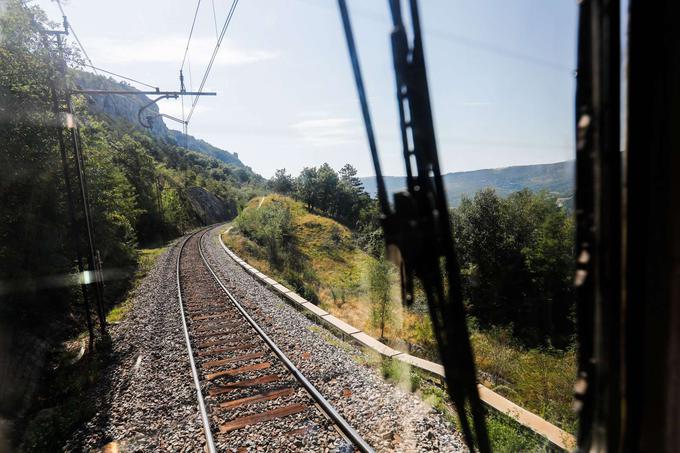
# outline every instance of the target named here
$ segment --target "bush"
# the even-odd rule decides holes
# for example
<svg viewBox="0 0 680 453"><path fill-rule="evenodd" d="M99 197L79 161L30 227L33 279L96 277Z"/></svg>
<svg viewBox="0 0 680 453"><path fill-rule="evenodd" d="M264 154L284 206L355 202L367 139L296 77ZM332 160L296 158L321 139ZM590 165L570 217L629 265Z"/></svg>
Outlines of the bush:
<svg viewBox="0 0 680 453"><path fill-rule="evenodd" d="M293 230L292 216L289 207L285 204L275 199L259 208L245 210L238 216L235 222L240 231L247 237L265 248L269 260L275 268L281 269L295 263L295 248Z"/></svg>

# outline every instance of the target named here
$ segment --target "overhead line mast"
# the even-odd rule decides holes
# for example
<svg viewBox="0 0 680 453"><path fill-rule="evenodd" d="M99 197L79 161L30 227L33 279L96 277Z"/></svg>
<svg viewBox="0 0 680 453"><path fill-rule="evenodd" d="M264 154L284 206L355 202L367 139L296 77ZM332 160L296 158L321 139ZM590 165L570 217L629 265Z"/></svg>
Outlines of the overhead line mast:
<svg viewBox="0 0 680 453"><path fill-rule="evenodd" d="M57 116L59 130L58 139L61 153L71 220L77 255L77 259L80 276L80 281L87 313L86 318L90 335L90 347L93 347L93 333L89 302L89 293L88 288L93 285L100 330L103 337L107 335L103 296L103 285L101 279L101 267L98 259L99 253L96 247L95 238L91 215L85 170L78 125L73 116L73 109L70 97L71 93L65 85L66 75L66 63L64 57L62 36L67 35L69 27L67 18L63 15L63 30L46 30L33 19L36 26L43 39L47 51L53 56L48 40L49 36L54 36L57 46L58 56L58 62L55 66L63 83L60 91L55 78L51 89L53 97L54 112ZM87 272L84 266L75 211L71 189L65 142L63 135L64 126L68 129L72 148L83 211L83 225L87 239Z"/></svg>
<svg viewBox="0 0 680 453"><path fill-rule="evenodd" d="M75 118L71 98L71 94L106 95L114 94L125 95L160 95L156 99L142 107L139 112L140 124L145 127L151 126L143 124L141 112L163 98L176 98L187 92L182 87L181 91L162 91L157 87L108 71L102 71L154 88L154 91L122 90L71 90L65 85L67 68L63 50L63 36L68 35L70 29L78 45L89 65L85 65L97 70L81 42L70 25L60 2L56 0L63 17L63 30L46 30L33 18L33 24L41 36L46 49L50 55L54 57L48 38L53 37L57 44L56 69L62 81L60 88L55 77L51 89L53 99L54 113L57 117L59 132L59 142L69 205L69 213L80 276L80 283L83 294L91 348L94 340L93 325L90 310L90 286L94 286L95 305L102 337L107 335L106 318L104 310L102 269L99 251L96 246L95 237L90 207L84 157L78 123ZM82 226L86 231L87 251L87 272L81 250L79 229L75 209L73 193L71 189L66 144L63 134L63 127L68 129L72 149L83 212ZM216 92L191 92L193 96L216 95ZM172 116L162 115L175 120Z"/></svg>
<svg viewBox="0 0 680 453"><path fill-rule="evenodd" d="M82 53L89 64L83 63L84 66L91 68L96 72L99 71L154 89L154 91L128 90L70 90L70 93L96 95L107 95L111 94L126 95L133 95L137 94L148 95L159 95L160 97L142 107L138 113L138 118L141 125L146 128L151 128L150 124L145 124L142 118L142 112L162 99L171 98L177 99L182 93L174 91L162 91L156 86L110 71L95 66L75 32L72 25L68 21L64 10L60 0L56 0L58 6L63 18L64 28L63 34L68 34L69 29L74 37ZM185 122L183 121L168 115L159 114L158 116L162 116L176 121ZM213 92L203 93L203 95L217 95ZM202 94L197 93L188 93L197 96ZM182 81L181 91L185 91ZM151 119L153 117L148 115L147 119Z"/></svg>

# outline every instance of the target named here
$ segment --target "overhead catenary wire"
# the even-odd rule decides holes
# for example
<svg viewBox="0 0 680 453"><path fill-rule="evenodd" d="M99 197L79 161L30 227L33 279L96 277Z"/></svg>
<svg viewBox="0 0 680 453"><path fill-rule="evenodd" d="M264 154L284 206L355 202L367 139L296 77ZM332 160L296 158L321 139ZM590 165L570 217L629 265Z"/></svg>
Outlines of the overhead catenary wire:
<svg viewBox="0 0 680 453"><path fill-rule="evenodd" d="M70 31L87 61L93 66L92 60L90 58L80 40L78 37L76 32L72 25L69 22L69 27ZM66 17L66 14L63 8L60 0L56 0L59 9L63 17Z"/></svg>
<svg viewBox="0 0 680 453"><path fill-rule="evenodd" d="M191 41L197 18L198 12L200 8L201 0L198 0L197 3L189 35L186 46L180 69L180 71L183 70L186 60Z"/></svg>
<svg viewBox="0 0 680 453"><path fill-rule="evenodd" d="M138 80L133 78L129 77L107 70L95 66L77 35L77 34L71 22L68 22L68 27L84 57L87 62L82 65L88 67L95 71L95 75L99 71L111 75L130 81L137 83L144 86L158 90L158 87ZM60 0L55 0L63 17L67 17Z"/></svg>
<svg viewBox="0 0 680 453"><path fill-rule="evenodd" d="M233 0L231 7L221 31L209 62L199 87L198 92L202 92L222 42L230 23L237 5L238 5L238 0ZM200 96L196 96L194 100L190 111L186 119L187 125L190 121Z"/></svg>
<svg viewBox="0 0 680 453"><path fill-rule="evenodd" d="M466 47L484 52L498 55L502 57L517 60L567 74L572 77L575 69L559 62L552 61L494 44L452 32L448 30L439 29L432 27L428 27L426 33L436 39L451 42ZM376 22L384 23L389 20L382 15L366 9L355 8L354 15ZM329 10L333 10L333 5L331 1L298 0L300 2Z"/></svg>
<svg viewBox="0 0 680 453"><path fill-rule="evenodd" d="M129 77L110 71L97 67L90 64L84 64L82 65L104 73L120 78L137 83L138 84L143 85L150 88L158 90L160 88L133 78Z"/></svg>
<svg viewBox="0 0 680 453"><path fill-rule="evenodd" d="M190 91L194 92L193 87L193 78L192 74L190 58L187 62L187 66L189 78L189 85ZM192 104L196 96L191 96L191 102Z"/></svg>
<svg viewBox="0 0 680 453"><path fill-rule="evenodd" d="M212 9L213 13L214 25L216 38L217 40L219 36L218 29L217 20L215 6L214 0L211 0L212 5Z"/></svg>

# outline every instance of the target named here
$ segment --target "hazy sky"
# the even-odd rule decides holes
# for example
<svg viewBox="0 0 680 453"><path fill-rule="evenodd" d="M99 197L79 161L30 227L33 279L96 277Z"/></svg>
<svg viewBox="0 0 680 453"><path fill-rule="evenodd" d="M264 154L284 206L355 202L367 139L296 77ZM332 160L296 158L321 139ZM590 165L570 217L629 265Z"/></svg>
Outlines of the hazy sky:
<svg viewBox="0 0 680 453"><path fill-rule="evenodd" d="M441 163L444 172L565 160L573 157L573 112L574 108L577 2L570 0L420 0L421 15ZM329 163L338 170L347 161L356 166L361 176L373 174L339 15L335 0L240 0L205 89L219 92L217 98L202 97L189 127L189 133L227 150L238 153L242 161L267 178L283 166L295 175L305 166ZM168 89L178 89L178 74L196 4L194 0L62 0L65 10L95 65ZM385 174L403 175L390 47L387 0L348 0ZM216 41L216 25L220 29L232 0L202 0L185 74L187 87L197 88ZM161 112L181 116L181 102L172 100L161 101ZM52 0L35 0L53 19L60 18L56 5ZM179 130L181 125L167 121L168 126Z"/></svg>

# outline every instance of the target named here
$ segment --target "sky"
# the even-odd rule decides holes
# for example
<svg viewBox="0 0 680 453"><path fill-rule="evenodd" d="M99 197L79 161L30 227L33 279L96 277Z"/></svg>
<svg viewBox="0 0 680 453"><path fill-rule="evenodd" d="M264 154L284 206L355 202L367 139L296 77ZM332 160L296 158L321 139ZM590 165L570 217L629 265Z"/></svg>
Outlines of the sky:
<svg viewBox="0 0 680 453"><path fill-rule="evenodd" d="M448 172L561 161L573 158L577 1L570 0L420 0L420 7L428 74L442 171ZM305 166L317 166L326 162L337 169L350 162L363 177L374 174L339 14L335 0L240 0L204 89L218 92L218 96L200 98L188 128L190 134L232 152L261 175L269 177L280 167L295 175ZM64 10L94 65L169 90L179 89L179 72L196 6L196 0L62 0ZM390 27L387 0L348 0L384 175L404 175L389 37ZM232 0L202 0L184 71L186 86L197 90ZM158 104L163 113L181 118L182 106L180 100L164 100ZM54 0L33 0L55 21L61 15ZM181 130L181 124L167 120L168 127ZM184 99L187 114L192 100Z"/></svg>

